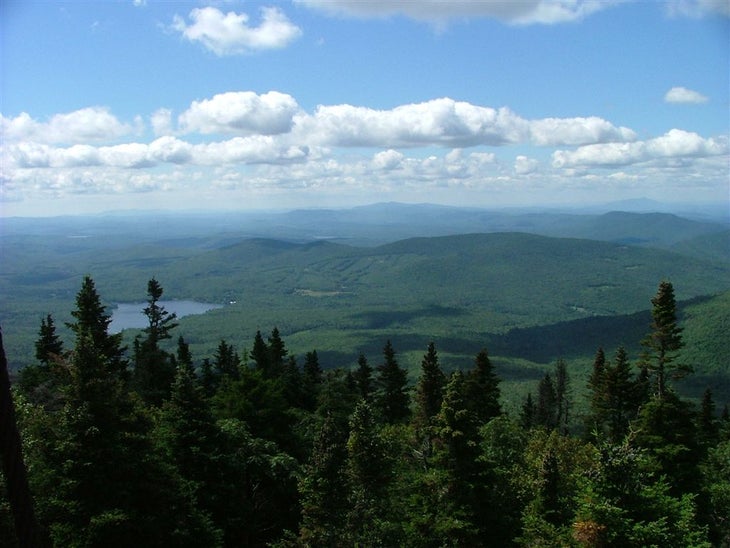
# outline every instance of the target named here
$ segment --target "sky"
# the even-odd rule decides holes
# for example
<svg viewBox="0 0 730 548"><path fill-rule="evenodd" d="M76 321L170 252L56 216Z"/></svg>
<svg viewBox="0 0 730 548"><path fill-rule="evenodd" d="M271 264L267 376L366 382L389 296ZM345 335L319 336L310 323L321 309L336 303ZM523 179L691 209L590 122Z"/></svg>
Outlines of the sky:
<svg viewBox="0 0 730 548"><path fill-rule="evenodd" d="M3 0L0 4L0 216L37 216L108 212L128 209L227 210L344 207L385 201L420 202L487 207L579 205L643 198L676 203L730 203L730 2L726 0L520 0L413 0L173 1L137 0L90 2Z"/></svg>

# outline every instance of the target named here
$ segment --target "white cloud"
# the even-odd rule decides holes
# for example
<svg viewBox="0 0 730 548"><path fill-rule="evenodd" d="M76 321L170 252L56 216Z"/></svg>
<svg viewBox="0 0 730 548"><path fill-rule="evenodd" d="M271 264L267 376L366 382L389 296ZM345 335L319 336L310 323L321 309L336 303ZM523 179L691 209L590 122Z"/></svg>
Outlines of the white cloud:
<svg viewBox="0 0 730 548"><path fill-rule="evenodd" d="M616 141L631 141L636 138L636 134L628 128L622 127L616 127L607 121L597 117L590 117L586 118L549 118L532 121L530 125L531 139L534 144L541 146L551 146L578 145Z"/></svg>
<svg viewBox="0 0 730 548"><path fill-rule="evenodd" d="M349 105L320 106L312 116L297 116L294 132L322 145L350 147L354 146L397 147L442 146L468 147L473 146L500 146L519 143L530 143L540 146L561 146L635 140L636 134L628 128L617 127L599 117L527 120L506 108L495 109L442 98L421 103L402 105L390 110L377 110Z"/></svg>
<svg viewBox="0 0 730 548"><path fill-rule="evenodd" d="M689 17L698 18L713 14L717 14L723 16L730 17L730 3L726 0L669 0L666 5L668 10L671 15L685 16Z"/></svg>
<svg viewBox="0 0 730 548"><path fill-rule="evenodd" d="M708 98L696 91L681 87L674 87L667 91L664 97L664 101L668 103L691 103L698 104L707 102Z"/></svg>
<svg viewBox="0 0 730 548"><path fill-rule="evenodd" d="M436 22L443 22L452 19L481 17L498 19L509 23L520 24L553 24L580 20L595 12L608 8L621 2L623 0L532 0L510 1L438 0L413 0L406 2L394 2L390 0L371 0L364 2L354 2L350 0L295 0L295 2L326 13L356 17L387 17L395 15L401 15L418 20Z"/></svg>
<svg viewBox="0 0 730 548"><path fill-rule="evenodd" d="M495 109L477 106L447 98L443 98L422 103L403 105L390 110L377 110L349 105L319 106L313 116L298 118L296 132L307 135L320 144L342 146L411 147L433 145L450 146L501 145L522 141L529 133L528 123L507 108Z"/></svg>
<svg viewBox="0 0 730 548"><path fill-rule="evenodd" d="M727 139L721 138L703 138L695 133L677 129L672 129L664 135L653 139L630 143L611 143L587 145L572 151L557 151L553 153L553 166L557 168L569 168L581 166L604 167L625 166L658 160L668 161L725 155L729 152Z"/></svg>
<svg viewBox="0 0 730 548"><path fill-rule="evenodd" d="M391 170L399 168L404 158L403 154L390 148L389 150L379 152L374 155L373 160L373 164L376 169Z"/></svg>
<svg viewBox="0 0 730 548"><path fill-rule="evenodd" d="M536 172L539 166L539 161L535 159L522 155L518 155L515 159L514 170L517 175L527 175Z"/></svg>
<svg viewBox="0 0 730 548"><path fill-rule="evenodd" d="M229 92L215 95L213 98L200 101L194 101L188 109L178 117L179 130L184 133L198 132L203 134L224 133L273 135L287 132L292 128L294 115L299 111L298 103L289 95L273 91L262 95L248 91L244 92ZM164 121L164 115L168 114L164 112L160 115L160 121Z"/></svg>
<svg viewBox="0 0 730 548"><path fill-rule="evenodd" d="M169 135L173 133L172 124L172 111L165 108L160 108L153 113L150 120L153 131L156 135Z"/></svg>
<svg viewBox="0 0 730 548"><path fill-rule="evenodd" d="M250 26L248 14L231 12L225 13L213 7L191 9L189 16L191 24L186 23L182 17L175 15L172 28L181 33L183 37L192 42L199 42L206 48L219 56L241 54L270 49L279 49L285 47L300 36L302 32L297 26L290 22L282 11L275 7L265 7L261 9L261 21L259 26Z"/></svg>
<svg viewBox="0 0 730 548"><path fill-rule="evenodd" d="M48 122L40 122L31 118L29 114L24 112L14 118L6 118L0 114L0 130L7 141L15 142L24 141L32 141L42 143L77 143L113 141L132 132L133 128L129 125L121 122L104 107L88 107L68 113L57 114L51 117Z"/></svg>

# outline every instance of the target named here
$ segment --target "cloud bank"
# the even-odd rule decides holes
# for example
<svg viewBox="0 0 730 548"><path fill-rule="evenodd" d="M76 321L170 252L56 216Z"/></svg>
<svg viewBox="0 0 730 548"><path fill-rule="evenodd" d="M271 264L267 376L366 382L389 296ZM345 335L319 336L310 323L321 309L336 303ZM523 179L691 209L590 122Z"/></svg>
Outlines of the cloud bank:
<svg viewBox="0 0 730 548"><path fill-rule="evenodd" d="M179 114L163 106L143 119L141 115L125 123L105 107L90 107L40 120L26 113L10 118L0 116L0 126L4 138L0 160L0 201L19 200L31 195L68 196L73 194L162 192L200 187L253 193L306 192L357 193L443 191L484 192L534 192L539 188L586 188L646 184L727 186L728 137L704 137L694 132L675 128L659 136L640 139L635 131L596 116L528 119L506 107L489 107L443 97L382 110L353 105L321 105L307 113L291 95L275 91L259 94L249 91L232 91L193 101Z"/></svg>

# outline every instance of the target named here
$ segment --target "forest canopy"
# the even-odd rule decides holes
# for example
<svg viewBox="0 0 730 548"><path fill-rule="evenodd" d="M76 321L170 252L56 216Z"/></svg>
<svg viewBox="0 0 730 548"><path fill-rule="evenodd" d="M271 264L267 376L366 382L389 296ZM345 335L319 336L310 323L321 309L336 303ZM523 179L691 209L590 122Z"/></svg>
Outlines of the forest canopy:
<svg viewBox="0 0 730 548"><path fill-rule="evenodd" d="M632 364L624 348L598 349L586 387L575 387L565 360L560 358L521 403L518 414L503 409L501 383L486 347L478 352L469 368L446 367L434 343L425 348L417 380L411 384L392 341L385 339L380 356L359 355L356 368L322 369L315 348L300 360L290 352L276 325L268 333L256 332L247 350L221 339L213 356L194 357L174 317L160 303L164 288L154 277L147 283L146 326L127 349L120 334L109 333L110 316L89 276L83 280L68 327L74 339L68 347L60 340L51 314L42 319L35 347L35 363L22 369L12 393L36 521L36 538L56 546L510 546L721 546L730 544L730 421L727 408L718 410L708 389L698 406L675 391L676 379L690 375L672 284L662 280L652 301L652 314L639 359ZM25 542L14 529L6 476L0 506L0 544L13 547ZM587 395L579 407L576 393Z"/></svg>

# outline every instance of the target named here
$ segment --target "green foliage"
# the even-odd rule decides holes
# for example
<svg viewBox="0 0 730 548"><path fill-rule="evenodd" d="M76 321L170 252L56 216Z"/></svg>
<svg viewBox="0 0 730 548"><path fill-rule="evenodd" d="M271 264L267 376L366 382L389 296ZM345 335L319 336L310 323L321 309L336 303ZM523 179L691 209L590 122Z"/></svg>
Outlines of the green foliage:
<svg viewBox="0 0 730 548"><path fill-rule="evenodd" d="M539 391L536 406L530 393L518 421L502 409L517 411L513 389L505 390L499 375L508 365L480 350L469 370L459 358L464 341L444 342L448 350L437 355L435 343L429 344L415 385L414 422L408 422L410 381L388 338L375 380L363 352L354 372L348 358L341 368L322 369L319 352L307 352L301 371L276 326L265 342L259 330L244 364L233 346L222 339L214 354L203 359L198 378L190 345L179 336L176 350L143 341L167 341L171 334L153 320L135 347L135 363L144 363L159 351L176 367L169 391L157 401L140 399L127 381L125 357L118 338L108 333L108 316L89 277L78 294L73 349L47 364L53 399L40 401L21 393L18 404L31 482L42 522L59 545L292 546L552 546L556 545L617 546L706 546L708 537L719 544L728 538L727 437L708 391L699 412L672 390L648 396L649 364L634 379L626 351L621 346L610 363L600 351L591 364L557 361L553 372L536 365L525 378ZM573 406L570 379L588 380L593 443L584 442L573 431L581 408ZM148 284L150 316L165 316L158 302L162 287ZM296 245L272 249L273 254L289 254ZM671 370L677 362L665 359L662 363Z"/></svg>
<svg viewBox="0 0 730 548"><path fill-rule="evenodd" d="M653 376L657 395L663 398L668 388L666 380L682 378L692 371L691 366L675 363L679 351L684 345L682 338L682 329L678 324L673 285L667 281L661 281L656 296L651 300L653 321L651 325L651 331L642 341L645 351L642 357L642 363Z"/></svg>
<svg viewBox="0 0 730 548"><path fill-rule="evenodd" d="M406 371L399 366L391 341L388 340L383 350L383 363L376 367L376 385L377 389L375 400L376 406L380 420L390 424L403 422L409 417L409 395L407 391L408 378Z"/></svg>

